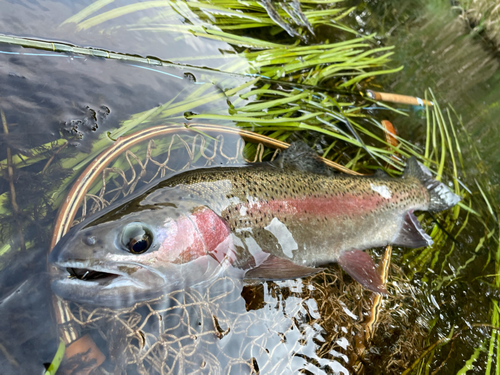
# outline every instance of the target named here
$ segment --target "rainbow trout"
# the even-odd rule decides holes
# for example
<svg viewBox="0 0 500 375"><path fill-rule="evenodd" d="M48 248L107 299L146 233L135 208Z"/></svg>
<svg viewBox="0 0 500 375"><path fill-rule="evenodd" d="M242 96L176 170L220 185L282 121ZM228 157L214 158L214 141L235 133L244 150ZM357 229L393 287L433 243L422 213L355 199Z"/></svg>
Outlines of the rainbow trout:
<svg viewBox="0 0 500 375"><path fill-rule="evenodd" d="M225 272L244 279L289 279L313 274L323 265L336 262L350 275L368 289L378 293L387 293L372 260L363 250L390 244L412 248L426 246L433 243L417 221L414 211L442 211L455 205L459 200L445 185L433 179L428 169L413 158L409 159L403 178L391 178L381 171L370 177L350 176L334 172L317 158L316 154L302 143L293 143L276 162L255 164L242 167L213 167L184 172L137 193L120 204L109 207L74 227L56 246L49 258L57 270L52 286L55 293L66 299L101 305L125 306L159 296L167 291L199 284Z"/></svg>

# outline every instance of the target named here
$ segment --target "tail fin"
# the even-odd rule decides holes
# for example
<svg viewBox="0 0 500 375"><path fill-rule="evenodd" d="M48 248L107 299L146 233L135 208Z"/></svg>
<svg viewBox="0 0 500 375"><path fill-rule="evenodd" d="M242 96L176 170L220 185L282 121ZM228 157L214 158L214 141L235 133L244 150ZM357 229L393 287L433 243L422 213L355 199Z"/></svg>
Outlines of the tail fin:
<svg viewBox="0 0 500 375"><path fill-rule="evenodd" d="M429 211L435 212L442 211L451 207L452 207L459 202L461 198L455 194L444 184L434 179L430 171L414 157L411 157L408 161L403 176L405 178L410 177L417 178L429 192L430 196Z"/></svg>

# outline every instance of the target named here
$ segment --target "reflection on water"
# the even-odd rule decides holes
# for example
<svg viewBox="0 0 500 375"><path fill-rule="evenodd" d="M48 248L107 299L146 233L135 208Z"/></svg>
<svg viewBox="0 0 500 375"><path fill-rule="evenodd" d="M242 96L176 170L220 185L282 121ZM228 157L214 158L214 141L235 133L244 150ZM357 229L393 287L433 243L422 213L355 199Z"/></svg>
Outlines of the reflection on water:
<svg viewBox="0 0 500 375"><path fill-rule="evenodd" d="M57 328L52 322L53 307L51 302L50 277L47 273L41 272L43 266L33 271L31 276L25 270L21 276L25 279L8 293L2 293L0 301L0 330L2 334L0 340L0 364L3 372L8 374L31 373L41 373L44 362L50 362L57 348L58 342ZM2 285L9 284L2 281ZM4 271L1 276L6 276ZM43 258L44 254L38 254Z"/></svg>
<svg viewBox="0 0 500 375"><path fill-rule="evenodd" d="M99 23L92 22L92 26L77 29L75 22L82 22L76 18L73 22L63 24L72 16L85 9L95 1L89 0L68 2L64 1L35 1L31 2L2 0L0 4L2 11L0 15L0 30L6 34L46 40L66 42L72 45L90 46L116 52L127 53L144 56L152 56L166 60L178 58L183 59L214 55L214 51L225 50L234 54L234 50L224 42L200 38L188 32L183 34L180 39L173 39L169 33L155 33L151 26L160 26L167 23L175 32L175 27L180 27L188 20L198 23L199 15L180 2L177 11L167 2L153 4L157 6L131 7L127 9L122 9L136 2L130 1L116 1L100 2L104 7L93 7L95 13L87 13L87 21L101 14L107 14L111 18L100 17ZM210 59L204 61L204 64L218 64L209 66L216 67L225 60L221 55L212 63ZM148 25L151 30L141 30L141 26L145 29ZM113 15L114 10L118 13ZM103 26L106 31L102 32Z"/></svg>
<svg viewBox="0 0 500 375"><path fill-rule="evenodd" d="M378 26L377 20L383 19L394 27L385 27L385 43L397 45L395 57L396 61L405 65L404 73L393 77L388 84L388 91L405 93L417 96L430 86L439 98L445 102L452 104L462 118L468 134L457 133L463 146L464 159L469 160L476 158L474 148L466 145L469 136L482 159L469 163L467 173L478 179L488 176L491 192L498 198L500 193L498 187L500 168L496 151L499 140L495 125L499 115L498 94L500 80L498 53L485 39L473 33L457 12L450 9L446 3L428 2L416 2L414 6L406 5L399 11L394 10L400 6L392 2L378 5L372 14L365 14L365 20L375 32ZM398 121L396 125L401 134L422 137L412 122Z"/></svg>

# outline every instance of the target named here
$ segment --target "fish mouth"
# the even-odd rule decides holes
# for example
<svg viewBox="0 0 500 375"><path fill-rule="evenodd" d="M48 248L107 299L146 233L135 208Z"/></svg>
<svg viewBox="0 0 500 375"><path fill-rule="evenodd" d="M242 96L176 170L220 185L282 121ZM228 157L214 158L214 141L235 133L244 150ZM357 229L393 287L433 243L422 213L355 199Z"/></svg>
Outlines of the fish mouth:
<svg viewBox="0 0 500 375"><path fill-rule="evenodd" d="M119 278L127 277L131 272L135 271L138 267L117 267L112 265L97 263L98 264L93 264L85 262L67 262L63 263L56 263L57 272L54 279L70 282L83 284L87 283L95 285L97 283L101 285L106 285Z"/></svg>
<svg viewBox="0 0 500 375"><path fill-rule="evenodd" d="M69 274L68 279L77 279L83 281L96 281L100 282L107 281L111 281L121 276L118 274L100 271L94 270L87 268L66 267L66 270Z"/></svg>
<svg viewBox="0 0 500 375"><path fill-rule="evenodd" d="M162 293L167 285L166 281L161 275L150 268L137 264L106 262L67 261L54 263L53 276L51 286L54 293L64 300L103 306L120 308L130 306L137 302L153 298Z"/></svg>

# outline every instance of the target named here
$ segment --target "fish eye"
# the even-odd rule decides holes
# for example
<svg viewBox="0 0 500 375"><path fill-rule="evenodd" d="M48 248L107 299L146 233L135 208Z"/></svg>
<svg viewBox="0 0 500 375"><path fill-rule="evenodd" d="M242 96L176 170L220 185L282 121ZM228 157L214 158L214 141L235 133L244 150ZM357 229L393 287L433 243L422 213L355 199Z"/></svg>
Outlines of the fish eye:
<svg viewBox="0 0 500 375"><path fill-rule="evenodd" d="M150 247L153 241L153 237L151 231L144 225L140 223L130 223L123 229L121 241L123 246L129 251L134 254L141 254L147 251Z"/></svg>

